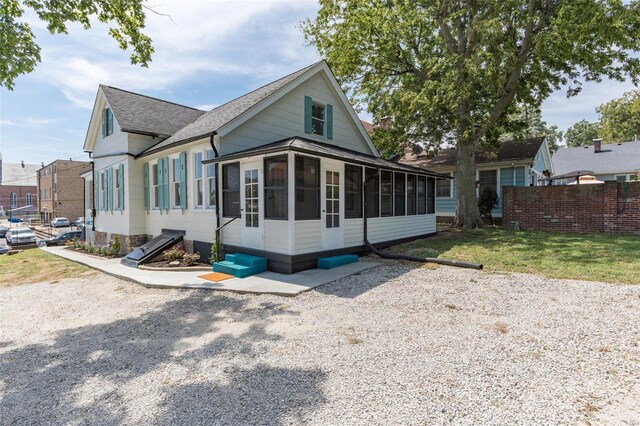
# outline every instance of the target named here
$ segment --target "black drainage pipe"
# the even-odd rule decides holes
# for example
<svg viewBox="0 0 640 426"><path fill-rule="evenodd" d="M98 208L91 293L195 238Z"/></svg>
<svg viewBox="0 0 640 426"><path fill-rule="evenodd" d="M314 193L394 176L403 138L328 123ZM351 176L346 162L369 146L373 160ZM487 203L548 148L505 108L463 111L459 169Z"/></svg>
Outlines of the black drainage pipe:
<svg viewBox="0 0 640 426"><path fill-rule="evenodd" d="M483 270L483 264L462 262L460 261L434 258L411 256L410 255L394 254L387 253L379 250L366 239L365 245L375 254L382 258L398 260L405 260L426 263L434 263L442 265L464 268Z"/></svg>

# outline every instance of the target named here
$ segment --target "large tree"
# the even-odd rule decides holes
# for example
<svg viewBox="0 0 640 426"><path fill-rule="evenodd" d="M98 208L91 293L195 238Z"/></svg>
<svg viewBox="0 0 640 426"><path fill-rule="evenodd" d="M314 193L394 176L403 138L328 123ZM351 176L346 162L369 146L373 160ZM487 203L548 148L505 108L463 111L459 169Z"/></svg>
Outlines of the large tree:
<svg viewBox="0 0 640 426"><path fill-rule="evenodd" d="M516 140L531 137L535 137L546 136L551 153L553 153L559 148L559 144L563 139L563 133L557 125L549 125L543 120L541 111L537 109L530 110L527 106L519 105L515 113L509 114L506 120L507 128L504 129L504 133L500 134L499 140L502 141L515 139Z"/></svg>
<svg viewBox="0 0 640 426"><path fill-rule="evenodd" d="M599 113L600 127L599 135L604 141L613 143L630 141L635 139L640 138L640 91L636 90L625 93L621 98L615 99L603 104L595 110Z"/></svg>
<svg viewBox="0 0 640 426"><path fill-rule="evenodd" d="M593 139L597 138L599 137L600 125L599 123L593 123L583 119L583 120L573 124L570 128L568 128L565 134L565 142L568 147L576 147L585 146L593 144Z"/></svg>
<svg viewBox="0 0 640 426"><path fill-rule="evenodd" d="M640 5L638 1L598 0L320 0L320 9L314 21L307 21L304 26L306 36L327 59L339 80L352 94L354 100L368 107L374 117L384 118L388 124L387 140L409 140L438 145L448 138L456 145L458 190L456 221L459 226L476 227L482 225L475 194L475 153L480 144L496 141L515 102L536 108L554 91L568 84L568 96L580 92L580 81L600 80L604 76L621 81L628 74L636 81L640 73L640 61L630 53L638 47L640 38Z"/></svg>
<svg viewBox="0 0 640 426"><path fill-rule="evenodd" d="M153 52L150 38L141 32L145 25L145 9L152 10L143 5L144 0L54 0L1 0L0 5L0 86L12 90L16 78L20 75L32 72L41 60L40 50L31 27L24 18L25 8L29 8L46 24L49 31L53 34L68 33L67 25L73 22L80 23L86 29L91 28L91 19L96 19L101 22L115 24L109 30L109 34L114 38L121 49L132 48L131 63L147 66Z"/></svg>

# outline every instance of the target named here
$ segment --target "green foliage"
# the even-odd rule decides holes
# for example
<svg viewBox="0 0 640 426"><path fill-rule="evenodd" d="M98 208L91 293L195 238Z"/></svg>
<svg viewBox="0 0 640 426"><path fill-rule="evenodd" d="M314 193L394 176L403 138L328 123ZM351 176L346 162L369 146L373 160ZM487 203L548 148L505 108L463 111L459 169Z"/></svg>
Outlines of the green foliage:
<svg viewBox="0 0 640 426"><path fill-rule="evenodd" d="M498 202L498 195L496 191L493 187L484 187L480 193L478 201L478 208L481 215L490 217L492 223L493 225L493 220L491 211L497 206Z"/></svg>
<svg viewBox="0 0 640 426"><path fill-rule="evenodd" d="M613 143L630 141L640 137L640 91L636 90L625 93L621 98L615 99L601 105L597 110L600 117L600 127L599 136L606 142Z"/></svg>
<svg viewBox="0 0 640 426"><path fill-rule="evenodd" d="M500 141L545 136L549 145L549 148L552 154L559 148L559 144L563 139L563 132L559 130L558 125L553 125L549 126L542 118L541 109L532 109L523 105L517 105L514 112L510 113L508 120L510 124L510 128L505 130L500 137Z"/></svg>
<svg viewBox="0 0 640 426"><path fill-rule="evenodd" d="M31 27L23 18L25 7L30 9L46 24L50 34L68 34L68 23L80 23L86 29L91 28L91 19L96 19L101 22L115 24L108 31L123 51L132 47L131 64L139 64L146 67L151 60L153 49L150 38L141 32L145 25L145 16L143 0L120 0L116 1L96 0L59 0L55 1L45 0L3 0L0 4L0 87L13 89L15 80L19 75L32 72L41 60L40 48L37 44Z"/></svg>
<svg viewBox="0 0 640 426"><path fill-rule="evenodd" d="M214 238L214 242L211 246L211 254L209 259L209 263L213 264L214 263L220 261L221 258L223 253L223 247L219 239L220 238Z"/></svg>
<svg viewBox="0 0 640 426"><path fill-rule="evenodd" d="M572 125L566 132L565 137L566 145L569 147L574 147L587 146L593 144L593 139L597 138L599 137L600 127L599 123L591 123L584 119Z"/></svg>
<svg viewBox="0 0 640 426"><path fill-rule="evenodd" d="M496 143L501 133L513 127L509 115L515 110L514 104L524 104L536 110L550 94L566 85L569 97L580 93L581 81L597 81L605 77L622 81L628 74L635 82L640 76L640 60L634 54L640 44L640 2L611 0L534 1L522 0L487 0L472 3L465 0L414 2L398 0L320 0L320 8L316 19L303 24L306 37L328 61L333 71L358 108L366 106L376 119L384 118L389 127L382 132L374 132L374 142L386 152L398 152L405 140L438 148L445 140L473 148L459 152L472 152L482 143ZM478 213L475 203L468 202L474 193L474 167L461 167L457 174L466 176L458 192L458 223L475 226Z"/></svg>
<svg viewBox="0 0 640 426"><path fill-rule="evenodd" d="M109 244L110 251L112 256L118 256L120 253L121 248L121 244L120 239L118 235L115 235L114 238Z"/></svg>
<svg viewBox="0 0 640 426"><path fill-rule="evenodd" d="M192 266L196 264L199 260L200 258L200 254L196 253L185 253L182 258L182 263L186 266Z"/></svg>

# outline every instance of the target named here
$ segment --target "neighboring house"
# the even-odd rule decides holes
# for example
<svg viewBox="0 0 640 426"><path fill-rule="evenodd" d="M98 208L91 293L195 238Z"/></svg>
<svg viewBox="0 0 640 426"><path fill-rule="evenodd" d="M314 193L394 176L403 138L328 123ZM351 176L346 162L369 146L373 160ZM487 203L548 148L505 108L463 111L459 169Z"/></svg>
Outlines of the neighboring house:
<svg viewBox="0 0 640 426"><path fill-rule="evenodd" d="M542 172L552 171L551 157L546 137L527 138L522 141L507 141L502 143L497 152L477 152L476 157L476 189L478 196L484 186L491 186L496 190L499 197L498 203L492 212L493 217L502 217L502 186L537 186L545 184L545 177ZM428 169L435 172L452 176L453 180L438 180L436 189L437 209L437 217L454 217L456 212L456 197L457 189L455 176L456 162L455 148L442 149L437 156L430 158L426 152L416 155L411 147L407 147L404 155L400 162L409 165Z"/></svg>
<svg viewBox="0 0 640 426"><path fill-rule="evenodd" d="M72 221L77 218L85 215L84 186L84 181L80 174L91 170L91 162L67 160L57 160L37 170L39 196L38 203L38 210L44 222L48 222L57 217L66 217Z"/></svg>
<svg viewBox="0 0 640 426"><path fill-rule="evenodd" d="M35 213L37 208L37 176L36 171L40 166L34 164L16 163L4 163L0 154L0 214L8 214L12 210L21 216Z"/></svg>
<svg viewBox="0 0 640 426"><path fill-rule="evenodd" d="M636 181L640 180L640 141L611 144L602 144L597 140L593 146L566 148L559 149L552 157L554 175L559 176L570 174L577 171L591 171L599 181L611 181L615 180L623 182ZM553 180L553 184L566 184L574 182L575 178Z"/></svg>
<svg viewBox="0 0 640 426"><path fill-rule="evenodd" d="M435 233L435 186L438 175L426 170L381 159L371 140L326 63L320 61L206 112L106 86L99 88L84 147L93 157L94 171L84 175L87 190L95 191L95 223L88 236L98 243L105 243L118 234L127 248L165 232L178 232L184 235L186 247L208 259L216 228L221 226L221 242L227 251L266 256L269 269L289 273L314 267L317 258L330 254L363 252L365 214L367 218L367 237L371 242L388 244Z"/></svg>

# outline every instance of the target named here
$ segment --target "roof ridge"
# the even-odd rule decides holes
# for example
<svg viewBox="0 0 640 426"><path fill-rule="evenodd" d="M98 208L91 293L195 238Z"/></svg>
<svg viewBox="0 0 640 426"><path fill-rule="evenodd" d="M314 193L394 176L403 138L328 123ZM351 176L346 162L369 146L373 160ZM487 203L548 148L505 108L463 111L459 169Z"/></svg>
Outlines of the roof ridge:
<svg viewBox="0 0 640 426"><path fill-rule="evenodd" d="M255 92L268 86L278 82L291 76L302 71L309 69L324 61L323 59L305 67L301 68L286 75L270 82L266 83L259 87L234 98L222 104L207 112L207 113L211 113L224 106L232 102L249 95Z"/></svg>
<svg viewBox="0 0 640 426"><path fill-rule="evenodd" d="M190 109L196 111L204 112L206 113L207 111L185 105L170 101L151 96L123 89L105 84L99 84L100 88L105 87L123 92L150 99L170 104Z"/></svg>

